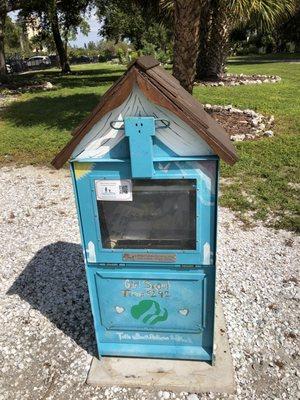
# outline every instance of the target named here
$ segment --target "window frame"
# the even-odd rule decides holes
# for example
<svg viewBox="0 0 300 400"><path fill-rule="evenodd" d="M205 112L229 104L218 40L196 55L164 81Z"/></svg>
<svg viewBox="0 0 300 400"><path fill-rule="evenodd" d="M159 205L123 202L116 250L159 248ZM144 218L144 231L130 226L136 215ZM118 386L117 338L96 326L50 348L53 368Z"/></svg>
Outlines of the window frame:
<svg viewBox="0 0 300 400"><path fill-rule="evenodd" d="M197 223L196 219L197 211L197 180L189 178L181 179L183 178L169 179L171 178L165 179L157 178L144 178L142 179L132 178L132 187L134 187L135 182L153 182L154 185L161 185L161 190L158 190L159 193L163 193L166 186L162 185L163 180L168 182L175 181L176 183L179 181L189 181L190 185L189 190L193 190L193 196L189 196L188 200L191 209L191 202L194 209L194 215L195 219L193 232L194 236L192 240L194 247L192 248L184 248L150 247L144 248L140 246L138 247L130 246L132 247L118 247L114 248L105 246L105 238L101 243L103 249L109 249L129 251L134 251L138 249L146 251L158 250L162 251L169 250L178 251L182 250L191 251L197 249ZM101 225L101 212L100 214L101 207L97 202L107 202L104 200L99 200L96 198L99 222L101 241L105 227L103 223ZM167 240L162 237L158 239L149 239L149 243L152 240ZM120 201L120 203L126 203L126 201ZM126 239L129 241L135 239ZM141 240L147 241L147 239L143 239ZM184 238L180 239L184 241ZM114 203L113 199L111 202Z"/></svg>

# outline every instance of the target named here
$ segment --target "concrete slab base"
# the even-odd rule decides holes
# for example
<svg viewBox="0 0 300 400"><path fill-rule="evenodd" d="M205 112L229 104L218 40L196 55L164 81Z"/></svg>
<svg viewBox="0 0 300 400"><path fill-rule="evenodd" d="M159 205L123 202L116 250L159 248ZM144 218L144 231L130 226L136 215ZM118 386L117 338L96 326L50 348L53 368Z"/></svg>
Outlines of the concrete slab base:
<svg viewBox="0 0 300 400"><path fill-rule="evenodd" d="M218 300L216 307L215 342L215 364L212 366L205 362L185 360L172 360L143 358L133 358L103 357L99 360L94 357L91 364L87 379L87 384L100 387L113 386L134 387L147 389L168 390L176 392L184 391L200 393L206 392L233 393L235 388L232 360L227 336L225 320L220 299Z"/></svg>

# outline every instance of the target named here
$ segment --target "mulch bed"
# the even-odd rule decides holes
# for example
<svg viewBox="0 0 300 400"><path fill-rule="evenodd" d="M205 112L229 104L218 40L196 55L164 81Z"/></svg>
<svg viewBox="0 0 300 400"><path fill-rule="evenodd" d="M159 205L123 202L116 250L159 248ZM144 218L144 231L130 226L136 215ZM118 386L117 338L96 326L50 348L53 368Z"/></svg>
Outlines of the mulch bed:
<svg viewBox="0 0 300 400"><path fill-rule="evenodd" d="M229 135L244 134L252 134L252 118L249 116L231 113L225 110L219 111L220 112L214 111L210 112L210 115L219 123L220 123Z"/></svg>
<svg viewBox="0 0 300 400"><path fill-rule="evenodd" d="M271 137L275 135L272 130L274 123L274 116L265 116L249 109L241 110L230 105L226 106L222 106L206 104L204 107L207 112L225 129L232 141L258 140L263 137Z"/></svg>

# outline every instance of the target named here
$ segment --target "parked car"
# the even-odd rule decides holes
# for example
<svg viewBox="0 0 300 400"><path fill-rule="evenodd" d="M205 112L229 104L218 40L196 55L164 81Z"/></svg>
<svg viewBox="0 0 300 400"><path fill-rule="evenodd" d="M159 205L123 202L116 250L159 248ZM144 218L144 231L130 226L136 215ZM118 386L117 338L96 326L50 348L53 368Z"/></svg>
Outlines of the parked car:
<svg viewBox="0 0 300 400"><path fill-rule="evenodd" d="M19 57L9 57L7 60L6 69L7 67L7 73L11 74L15 73L19 73L27 70L28 69L26 61Z"/></svg>
<svg viewBox="0 0 300 400"><path fill-rule="evenodd" d="M29 58L27 61L27 66L30 68L40 68L47 67L51 66L51 61L49 57L47 56L36 56Z"/></svg>
<svg viewBox="0 0 300 400"><path fill-rule="evenodd" d="M82 56L73 56L70 61L72 65L73 64L91 63L89 62L91 62L91 58L85 55L80 55Z"/></svg>

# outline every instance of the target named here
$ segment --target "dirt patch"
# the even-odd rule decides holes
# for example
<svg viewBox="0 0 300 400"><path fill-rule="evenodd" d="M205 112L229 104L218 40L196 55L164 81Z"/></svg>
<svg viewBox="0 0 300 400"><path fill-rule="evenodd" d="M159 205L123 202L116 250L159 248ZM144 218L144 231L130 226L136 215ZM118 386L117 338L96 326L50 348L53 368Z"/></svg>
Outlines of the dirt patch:
<svg viewBox="0 0 300 400"><path fill-rule="evenodd" d="M243 110L237 109L230 105L224 106L206 104L204 107L207 112L225 129L232 141L258 140L263 137L271 137L275 135L271 129L274 125L274 116L265 116L249 109Z"/></svg>
<svg viewBox="0 0 300 400"><path fill-rule="evenodd" d="M20 94L29 92L44 91L53 90L57 88L50 82L18 82L12 81L10 82L4 83L0 83L0 92L4 95L8 95L12 96Z"/></svg>
<svg viewBox="0 0 300 400"><path fill-rule="evenodd" d="M251 122L252 118L244 115L235 114L225 110L220 112L212 111L211 115L217 122L221 124L229 135L244 134L252 134L251 128L252 128Z"/></svg>

